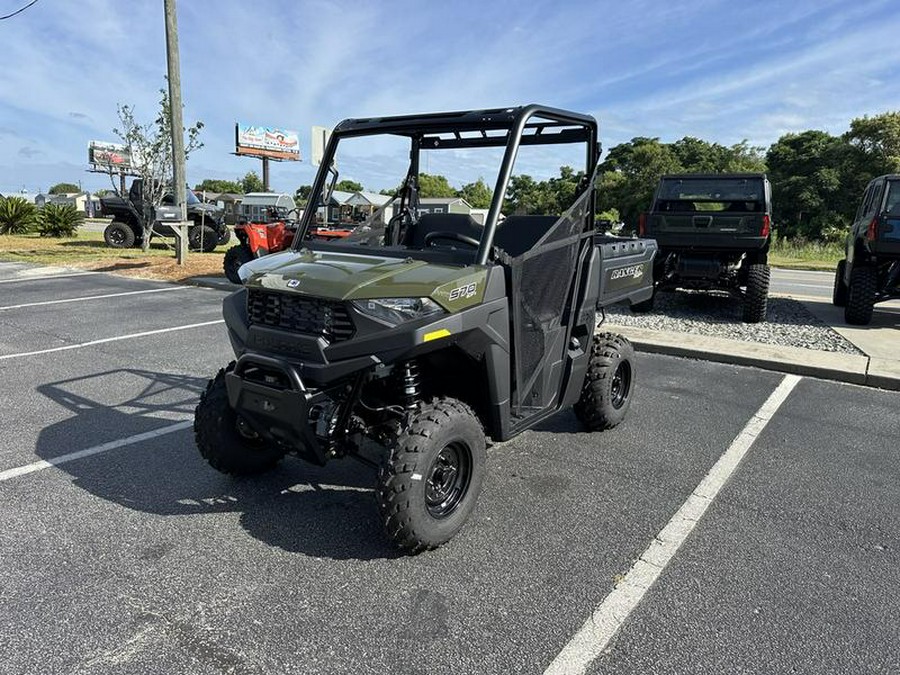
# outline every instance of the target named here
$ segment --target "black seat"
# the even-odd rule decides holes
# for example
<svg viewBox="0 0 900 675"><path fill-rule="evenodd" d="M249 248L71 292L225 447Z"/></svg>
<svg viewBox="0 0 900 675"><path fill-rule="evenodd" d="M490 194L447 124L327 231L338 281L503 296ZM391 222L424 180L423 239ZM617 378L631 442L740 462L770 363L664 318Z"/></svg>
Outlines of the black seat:
<svg viewBox="0 0 900 675"><path fill-rule="evenodd" d="M403 245L409 248L422 249L426 248L425 239L430 233L441 232L449 232L467 236L480 242L483 228L467 214L445 213L447 214L423 214L416 223L409 227L404 238ZM438 238L431 241L442 242L444 246L452 243L456 240ZM465 244L456 243L463 247L470 248Z"/></svg>
<svg viewBox="0 0 900 675"><path fill-rule="evenodd" d="M494 245L500 248L512 257L516 257L530 250L547 232L559 218L558 216L536 215L515 215L507 218L499 224L494 236Z"/></svg>

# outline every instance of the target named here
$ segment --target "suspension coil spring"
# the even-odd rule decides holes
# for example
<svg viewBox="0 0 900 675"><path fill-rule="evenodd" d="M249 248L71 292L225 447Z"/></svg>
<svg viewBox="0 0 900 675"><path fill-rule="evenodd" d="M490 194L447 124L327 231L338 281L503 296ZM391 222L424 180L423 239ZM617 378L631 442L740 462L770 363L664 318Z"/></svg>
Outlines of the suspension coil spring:
<svg viewBox="0 0 900 675"><path fill-rule="evenodd" d="M400 369L401 379L402 395L404 407L409 410L414 409L420 398L420 377L419 366L415 360L411 360L403 363Z"/></svg>

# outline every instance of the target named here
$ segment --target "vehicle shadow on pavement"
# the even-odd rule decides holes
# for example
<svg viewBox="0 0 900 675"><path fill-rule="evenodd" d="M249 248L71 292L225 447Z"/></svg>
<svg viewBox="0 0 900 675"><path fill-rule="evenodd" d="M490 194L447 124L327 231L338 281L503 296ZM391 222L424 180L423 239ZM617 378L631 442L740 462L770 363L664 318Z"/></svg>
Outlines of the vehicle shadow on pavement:
<svg viewBox="0 0 900 675"><path fill-rule="evenodd" d="M200 457L190 427L62 464L56 470L68 473L76 486L95 496L135 511L162 517L237 513L242 530L260 541L289 552L341 560L371 560L399 556L384 537L373 491L375 476L372 469L352 460L338 461L326 467L316 467L288 456L272 471L259 476L229 477L214 470ZM74 414L41 430L36 445L37 456L48 461L65 454L170 426L191 416L207 379L135 369L121 369L39 386L38 391ZM135 382L126 400L102 400L111 383L125 379ZM234 535L227 520L215 523L216 535L226 539Z"/></svg>

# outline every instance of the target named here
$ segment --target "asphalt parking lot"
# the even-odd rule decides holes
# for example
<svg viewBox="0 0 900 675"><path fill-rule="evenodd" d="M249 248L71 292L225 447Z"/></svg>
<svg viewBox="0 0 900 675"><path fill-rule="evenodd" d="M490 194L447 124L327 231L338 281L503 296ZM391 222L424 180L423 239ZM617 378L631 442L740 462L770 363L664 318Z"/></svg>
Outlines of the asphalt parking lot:
<svg viewBox="0 0 900 675"><path fill-rule="evenodd" d="M900 672L900 486L898 393L800 377L764 423L759 415L786 377L776 372L640 353L638 390L627 422L602 435L583 432L569 411L489 452L489 473L475 514L461 534L443 549L413 557L398 557L382 537L372 492L372 471L351 461L316 469L290 458L269 475L234 480L209 469L194 447L188 420L208 377L232 358L220 315L221 291L95 274L21 277L22 265L0 264L0 420L0 672L22 673L541 673L566 653L562 668L598 673ZM706 510L648 588L633 594L630 613L609 643L581 648L573 639L657 538L754 419L757 431Z"/></svg>

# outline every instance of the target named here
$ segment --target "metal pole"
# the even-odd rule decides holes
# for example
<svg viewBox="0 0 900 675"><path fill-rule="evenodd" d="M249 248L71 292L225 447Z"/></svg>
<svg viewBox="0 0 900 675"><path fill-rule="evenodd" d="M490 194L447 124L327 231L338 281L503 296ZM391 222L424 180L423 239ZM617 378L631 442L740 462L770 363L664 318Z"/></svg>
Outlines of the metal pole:
<svg viewBox="0 0 900 675"><path fill-rule="evenodd" d="M181 208L181 223L187 222L186 203L186 178L183 127L183 110L181 94L179 50L178 45L176 0L164 0L167 52L168 77L170 112L170 125L172 137L174 196L175 204ZM176 255L179 264L183 264L186 257L187 247L185 227L181 227L182 236L178 236L178 244Z"/></svg>
<svg viewBox="0 0 900 675"><path fill-rule="evenodd" d="M262 157L262 171L263 191L268 193L269 189L269 157Z"/></svg>

